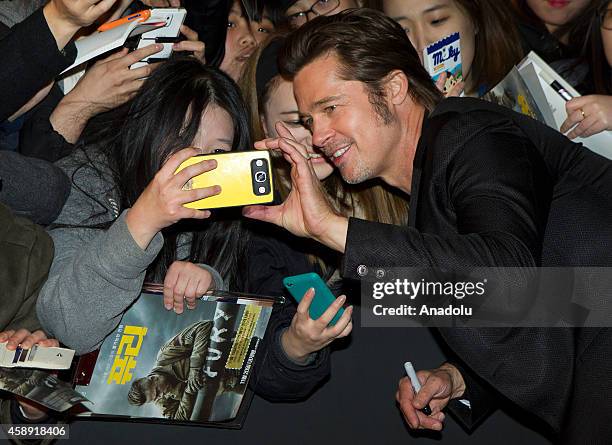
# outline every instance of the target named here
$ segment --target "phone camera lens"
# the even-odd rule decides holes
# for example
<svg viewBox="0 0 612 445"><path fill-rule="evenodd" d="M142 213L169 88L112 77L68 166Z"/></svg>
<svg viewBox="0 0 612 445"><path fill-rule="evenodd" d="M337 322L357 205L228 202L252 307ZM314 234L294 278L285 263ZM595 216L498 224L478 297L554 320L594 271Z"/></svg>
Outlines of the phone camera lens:
<svg viewBox="0 0 612 445"><path fill-rule="evenodd" d="M260 172L262 171L255 173L255 181L261 183L265 182L267 178L266 172Z"/></svg>

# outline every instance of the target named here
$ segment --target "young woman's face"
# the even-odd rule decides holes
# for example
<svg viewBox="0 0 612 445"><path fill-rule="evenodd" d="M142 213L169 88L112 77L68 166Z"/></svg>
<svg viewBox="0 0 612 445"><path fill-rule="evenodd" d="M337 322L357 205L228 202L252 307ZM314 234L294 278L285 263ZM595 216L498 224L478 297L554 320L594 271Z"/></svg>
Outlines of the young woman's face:
<svg viewBox="0 0 612 445"><path fill-rule="evenodd" d="M225 44L225 54L222 62L220 68L237 81L242 73L245 63L258 46L274 29L272 22L264 15L261 22L249 21L242 11L239 0L234 0L228 19L228 27Z"/></svg>
<svg viewBox="0 0 612 445"><path fill-rule="evenodd" d="M462 67L464 80L468 86L470 82L470 72L475 50L475 37L478 31L467 14L452 0L383 0L383 9L386 15L395 20L403 27L421 59L423 58L423 49L440 39L456 32L460 32Z"/></svg>
<svg viewBox="0 0 612 445"><path fill-rule="evenodd" d="M545 25L550 32L554 32L561 26L569 22L575 17L589 4L591 0L526 0L527 5L533 12Z"/></svg>
<svg viewBox="0 0 612 445"><path fill-rule="evenodd" d="M328 177L333 171L333 167L326 158L312 147L312 137L310 132L302 125L299 117L298 108L294 97L293 86L292 82L277 77L273 82L272 89L269 93L269 99L264 105L262 119L262 123L266 137L277 137L278 135L275 128L275 124L280 121L287 127L297 141L305 146L311 158L310 159L318 179L322 180Z"/></svg>
<svg viewBox="0 0 612 445"><path fill-rule="evenodd" d="M234 136L234 129L233 122L228 112L216 105L209 105L206 109L201 118L201 122L196 135L192 143L192 147L199 148L205 154L230 151L232 147Z"/></svg>

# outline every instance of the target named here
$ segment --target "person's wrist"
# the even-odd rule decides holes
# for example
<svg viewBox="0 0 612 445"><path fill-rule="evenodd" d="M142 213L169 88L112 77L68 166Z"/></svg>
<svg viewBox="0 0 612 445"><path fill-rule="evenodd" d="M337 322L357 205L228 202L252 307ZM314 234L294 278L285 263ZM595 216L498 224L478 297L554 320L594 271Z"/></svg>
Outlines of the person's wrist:
<svg viewBox="0 0 612 445"><path fill-rule="evenodd" d="M452 390L451 399L462 397L466 389L464 380L461 374L457 368L451 364L446 363L439 367L443 370L448 373L450 377L452 386Z"/></svg>
<svg viewBox="0 0 612 445"><path fill-rule="evenodd" d="M300 346L299 342L292 333L291 328L288 328L282 333L281 338L281 345L285 354L292 360L299 363L303 363L306 362L311 352Z"/></svg>
<svg viewBox="0 0 612 445"><path fill-rule="evenodd" d="M320 227L317 234L314 238L321 243L339 252L344 253L345 249L347 232L348 232L348 218L331 212L328 217L323 219L323 222Z"/></svg>
<svg viewBox="0 0 612 445"><path fill-rule="evenodd" d="M135 242L145 251L150 242L161 229L154 222L153 218L147 217L146 212L143 212L137 201L134 206L127 212L126 219L126 224Z"/></svg>
<svg viewBox="0 0 612 445"><path fill-rule="evenodd" d="M60 51L67 45L76 32L80 29L80 25L74 23L61 13L55 4L53 0L51 0L43 7L43 14L48 26L56 41L57 46Z"/></svg>

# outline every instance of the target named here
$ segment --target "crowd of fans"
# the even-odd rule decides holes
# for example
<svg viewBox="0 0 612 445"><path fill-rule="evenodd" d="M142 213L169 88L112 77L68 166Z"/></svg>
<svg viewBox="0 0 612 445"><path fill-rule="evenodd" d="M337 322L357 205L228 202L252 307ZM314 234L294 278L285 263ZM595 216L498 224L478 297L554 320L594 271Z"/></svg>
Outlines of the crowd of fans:
<svg viewBox="0 0 612 445"><path fill-rule="evenodd" d="M377 10L399 24L419 57L426 46L456 31L460 34L464 78L446 96L479 98L500 82L529 51L534 51L583 95L567 102L567 118L561 129L570 140L612 130L612 3L608 0L281 0L202 0L15 0L0 2L0 83L4 88L0 111L0 340L12 348L63 344L81 354L95 350L118 324L122 315L139 295L144 281L164 283L164 306L179 313L194 307L198 296L213 288L272 295L283 294L282 277L312 271L318 272L339 297L330 309L330 319L341 305L348 307L336 325L328 328L326 320L311 320L306 309L313 296L309 294L297 307L291 300L273 312L264 345L267 351L254 368L252 390L271 401L304 401L329 378L336 348L352 336L384 342L384 336L399 338L402 330L366 330L359 326L359 288L344 275L341 254L287 227L290 232L273 229L260 214L226 209L214 211L187 209L183 204L219 193L218 186L186 191L183 186L190 178L215 168L213 160L174 174L180 163L197 154L253 149L254 143L278 150L272 141L289 140L307 161L336 215L396 226L408 225L411 195L380 180L345 181L325 150L325 136L314 130L294 96L294 77L286 63L279 69L278 57L290 58L285 46L299 28L324 17L364 8ZM93 33L103 23L146 8L186 7L188 16L171 59L134 69L129 66L161 50L159 43L133 51L120 47L86 63L81 76L59 74L76 59L75 40ZM24 399L7 398L1 402L3 423L47 422L56 415ZM295 162L288 153L274 157L275 185L279 203L294 198ZM404 407L405 388L400 385L400 402L410 428L441 429L446 417L439 408L426 423ZM443 365L423 378L463 371L451 353ZM450 101L434 90L431 101ZM558 428L548 425L544 430L557 438ZM606 231L609 221L598 221ZM326 385L342 385L335 379Z"/></svg>

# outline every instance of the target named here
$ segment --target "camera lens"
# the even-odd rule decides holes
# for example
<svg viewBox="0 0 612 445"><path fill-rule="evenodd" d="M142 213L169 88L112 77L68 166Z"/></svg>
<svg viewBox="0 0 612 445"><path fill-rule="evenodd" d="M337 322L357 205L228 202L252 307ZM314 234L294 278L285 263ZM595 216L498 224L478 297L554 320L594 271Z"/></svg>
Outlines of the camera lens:
<svg viewBox="0 0 612 445"><path fill-rule="evenodd" d="M262 171L255 173L255 181L261 183L266 181L267 177L266 172L260 172Z"/></svg>

